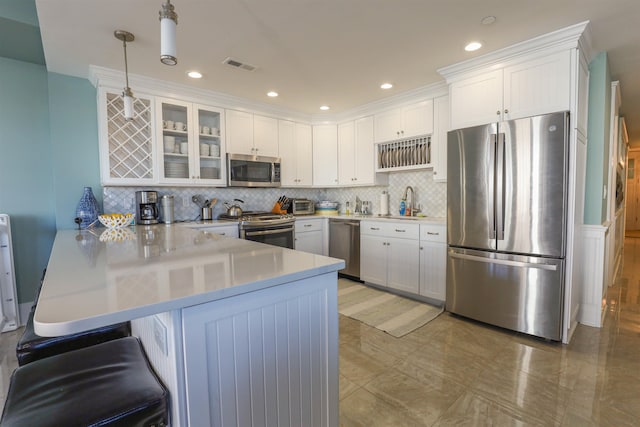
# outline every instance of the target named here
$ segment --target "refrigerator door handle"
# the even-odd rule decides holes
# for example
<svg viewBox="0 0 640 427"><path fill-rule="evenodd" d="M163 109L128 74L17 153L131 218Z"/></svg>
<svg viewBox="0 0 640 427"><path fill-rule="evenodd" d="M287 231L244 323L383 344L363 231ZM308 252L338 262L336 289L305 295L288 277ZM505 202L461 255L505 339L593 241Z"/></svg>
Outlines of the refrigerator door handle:
<svg viewBox="0 0 640 427"><path fill-rule="evenodd" d="M491 220L490 223L489 238L493 240L496 239L496 215L495 196L499 193L496 193L496 188L494 183L493 194L494 200L492 200L490 206L492 211L490 216ZM496 147L497 141L497 134L491 134L490 136L492 139L491 143L490 156L490 164L494 169L494 180L495 178Z"/></svg>
<svg viewBox="0 0 640 427"><path fill-rule="evenodd" d="M496 174L495 173L496 184L495 202L496 206L496 217L497 240L504 240L504 213L505 203L504 198L505 184L504 186L505 178L505 161L504 157L505 153L505 133L497 133Z"/></svg>
<svg viewBox="0 0 640 427"><path fill-rule="evenodd" d="M492 258L481 257L472 255L456 253L450 251L449 256L455 258L466 260L495 264L518 267L535 268L546 270L555 271L558 269L557 265L550 264L530 263L523 262L519 261L505 260Z"/></svg>

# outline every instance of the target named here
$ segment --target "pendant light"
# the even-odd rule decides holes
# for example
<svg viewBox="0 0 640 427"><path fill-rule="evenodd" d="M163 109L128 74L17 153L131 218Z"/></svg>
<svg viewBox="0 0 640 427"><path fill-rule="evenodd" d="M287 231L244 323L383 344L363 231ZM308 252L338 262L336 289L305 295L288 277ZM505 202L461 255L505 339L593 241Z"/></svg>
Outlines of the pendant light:
<svg viewBox="0 0 640 427"><path fill-rule="evenodd" d="M170 0L166 0L166 2L162 4L162 8L159 13L159 17L161 25L161 55L160 59L163 64L168 65L177 65L176 30L178 16L174 10L174 6L170 4Z"/></svg>
<svg viewBox="0 0 640 427"><path fill-rule="evenodd" d="M134 36L132 33L122 30L114 30L114 36L119 40L123 42L124 53L125 69L125 75L126 85L122 93L124 105L124 116L126 120L131 121L134 117L133 94L129 86L128 77L128 72L127 53L126 46L127 42L131 42L134 40Z"/></svg>

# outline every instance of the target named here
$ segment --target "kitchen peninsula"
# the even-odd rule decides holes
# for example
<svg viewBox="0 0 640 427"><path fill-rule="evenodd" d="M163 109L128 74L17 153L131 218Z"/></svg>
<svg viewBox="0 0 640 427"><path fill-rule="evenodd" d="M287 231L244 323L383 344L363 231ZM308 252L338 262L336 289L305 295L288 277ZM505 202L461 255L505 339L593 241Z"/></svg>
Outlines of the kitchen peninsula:
<svg viewBox="0 0 640 427"><path fill-rule="evenodd" d="M60 230L55 240L35 315L35 332L44 336L63 335L131 319L133 334L139 337L154 368L171 393L172 426L227 425L338 425L338 346L337 271L345 266L343 261L326 257L218 235L174 225L154 225L112 230Z"/></svg>

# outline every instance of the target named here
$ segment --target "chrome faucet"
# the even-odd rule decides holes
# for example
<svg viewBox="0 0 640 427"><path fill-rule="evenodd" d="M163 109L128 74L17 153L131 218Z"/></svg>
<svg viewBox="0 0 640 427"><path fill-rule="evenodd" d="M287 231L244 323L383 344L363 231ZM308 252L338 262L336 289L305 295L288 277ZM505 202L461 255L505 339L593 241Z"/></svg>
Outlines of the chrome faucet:
<svg viewBox="0 0 640 427"><path fill-rule="evenodd" d="M404 200L406 204L405 207L409 214L410 217L414 214L413 209L414 200L415 196L413 188L411 186L407 186L404 191L403 195L402 200ZM408 196L408 191L410 190L411 192L411 200L409 201L407 200Z"/></svg>

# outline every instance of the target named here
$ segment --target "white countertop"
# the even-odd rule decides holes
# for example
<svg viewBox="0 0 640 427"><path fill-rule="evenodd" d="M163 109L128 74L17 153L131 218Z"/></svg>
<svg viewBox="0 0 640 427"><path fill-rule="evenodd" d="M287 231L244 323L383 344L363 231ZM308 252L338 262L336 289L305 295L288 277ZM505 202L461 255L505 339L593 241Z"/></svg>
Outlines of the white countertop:
<svg viewBox="0 0 640 427"><path fill-rule="evenodd" d="M176 225L135 226L119 230L62 230L57 233L34 318L35 332L42 336L55 336L68 334L246 293L342 269L346 264L341 260L249 241L225 237ZM124 240L118 241L101 241L110 235Z"/></svg>

